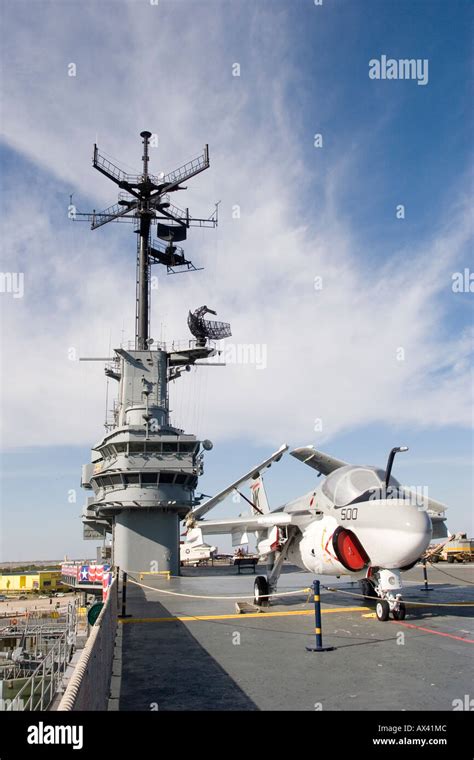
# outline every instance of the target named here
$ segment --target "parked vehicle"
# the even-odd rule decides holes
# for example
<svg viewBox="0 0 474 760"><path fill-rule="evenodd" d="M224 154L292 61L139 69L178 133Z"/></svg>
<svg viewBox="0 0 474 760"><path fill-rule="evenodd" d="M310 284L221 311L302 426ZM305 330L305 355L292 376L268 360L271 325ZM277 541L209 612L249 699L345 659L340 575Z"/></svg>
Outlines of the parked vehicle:
<svg viewBox="0 0 474 760"><path fill-rule="evenodd" d="M451 564L455 562L474 562L474 539L468 539L465 533L452 535L449 540L430 549L426 554L426 558L433 563L441 561L446 561Z"/></svg>
<svg viewBox="0 0 474 760"><path fill-rule="evenodd" d="M461 562L470 562L474 560L474 540L465 538L462 538L454 541L446 546L441 556L446 559L448 563Z"/></svg>

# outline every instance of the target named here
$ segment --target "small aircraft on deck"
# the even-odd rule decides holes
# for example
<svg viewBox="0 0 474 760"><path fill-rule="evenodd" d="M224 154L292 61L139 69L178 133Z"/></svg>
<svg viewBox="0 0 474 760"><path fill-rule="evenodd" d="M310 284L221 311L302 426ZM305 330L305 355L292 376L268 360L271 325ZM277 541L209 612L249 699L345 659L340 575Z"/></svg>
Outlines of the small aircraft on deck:
<svg viewBox="0 0 474 760"><path fill-rule="evenodd" d="M398 447L391 450L385 470L374 466L352 465L308 446L291 450L292 456L326 476L321 485L308 493L275 509L270 511L261 473L280 459L288 449L286 443L266 460L223 490L189 512L185 520L187 528L186 540L194 545L203 544L203 534L231 534L233 547L248 543L248 533L255 533L258 554L267 564L267 576L256 576L254 588L255 605L269 605L285 560L315 575L349 576L360 581L363 595L374 598L377 619L386 621L390 614L397 620L403 620L407 611L402 601L401 573L413 567L424 553L432 538L447 537L444 513L447 507L441 503L402 486L391 474L395 455L408 447ZM251 515L221 520L205 520L201 518L235 490L251 505ZM251 500L241 493L239 487L250 480Z"/></svg>

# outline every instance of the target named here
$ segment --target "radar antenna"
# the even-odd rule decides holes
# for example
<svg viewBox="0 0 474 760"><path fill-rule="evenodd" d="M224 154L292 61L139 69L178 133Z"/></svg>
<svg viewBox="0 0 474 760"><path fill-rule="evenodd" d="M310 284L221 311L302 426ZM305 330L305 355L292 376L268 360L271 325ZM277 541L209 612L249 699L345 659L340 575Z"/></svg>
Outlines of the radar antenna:
<svg viewBox="0 0 474 760"><path fill-rule="evenodd" d="M212 310L205 305L200 307L193 312L189 312L187 321L189 329L195 337L199 347L205 346L207 339L220 340L231 336L231 331L230 324L218 321L207 320L203 318L205 314L210 314L217 315L216 311Z"/></svg>

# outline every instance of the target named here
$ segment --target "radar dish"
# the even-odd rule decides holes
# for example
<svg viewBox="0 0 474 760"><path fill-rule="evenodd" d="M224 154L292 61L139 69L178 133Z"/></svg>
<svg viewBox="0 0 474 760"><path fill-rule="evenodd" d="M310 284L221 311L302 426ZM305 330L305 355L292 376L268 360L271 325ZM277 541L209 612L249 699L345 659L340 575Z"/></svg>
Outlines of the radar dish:
<svg viewBox="0 0 474 760"><path fill-rule="evenodd" d="M220 340L232 335L230 325L231 324L218 321L213 321L204 319L205 314L211 314L216 315L216 312L204 305L193 312L190 311L188 315L188 326L191 332L197 340L198 346L204 346L208 338L215 340Z"/></svg>

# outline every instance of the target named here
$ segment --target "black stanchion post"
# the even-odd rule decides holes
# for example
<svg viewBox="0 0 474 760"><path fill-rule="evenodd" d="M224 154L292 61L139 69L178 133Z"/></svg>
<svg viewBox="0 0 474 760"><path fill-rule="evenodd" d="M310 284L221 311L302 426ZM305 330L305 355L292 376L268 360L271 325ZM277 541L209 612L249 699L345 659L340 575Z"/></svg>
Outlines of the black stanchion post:
<svg viewBox="0 0 474 760"><path fill-rule="evenodd" d="M124 617L126 616L126 602L127 580L127 573L123 571L122 586L122 609L121 616Z"/></svg>
<svg viewBox="0 0 474 760"><path fill-rule="evenodd" d="M313 584L312 584L314 596L315 612L315 625L316 647L306 647L307 651L317 652L326 651L333 651L336 647L323 647L322 638L322 623L321 614L320 591L320 584L319 580L314 580Z"/></svg>
<svg viewBox="0 0 474 760"><path fill-rule="evenodd" d="M427 562L426 558L424 559L423 560L423 566L424 586L424 590L426 591L430 590L428 585L427 570Z"/></svg>
<svg viewBox="0 0 474 760"><path fill-rule="evenodd" d="M127 585L127 574L124 570L122 573L122 604L121 613L119 616L119 618L131 617L131 615L126 613L126 607Z"/></svg>

